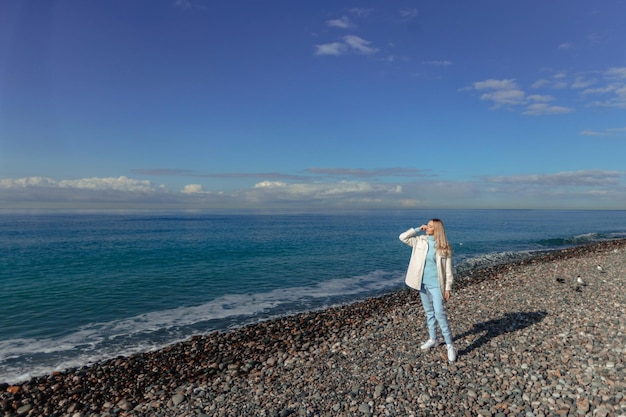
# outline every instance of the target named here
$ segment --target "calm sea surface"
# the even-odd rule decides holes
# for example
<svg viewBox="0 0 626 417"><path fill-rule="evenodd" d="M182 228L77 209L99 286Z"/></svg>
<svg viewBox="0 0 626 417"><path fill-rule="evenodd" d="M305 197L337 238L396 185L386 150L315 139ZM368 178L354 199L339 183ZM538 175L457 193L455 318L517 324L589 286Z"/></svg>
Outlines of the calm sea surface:
<svg viewBox="0 0 626 417"><path fill-rule="evenodd" d="M223 330L290 313L312 310L359 300L402 288L410 251L397 237L409 227L417 227L433 217L442 218L455 251L454 264L457 270L514 259L536 251L551 250L601 240L626 237L626 211L411 210L337 213L239 213L233 214L138 212L59 214L32 214L0 213L0 382L16 382L57 370L89 364L102 359L155 349L195 334Z"/></svg>

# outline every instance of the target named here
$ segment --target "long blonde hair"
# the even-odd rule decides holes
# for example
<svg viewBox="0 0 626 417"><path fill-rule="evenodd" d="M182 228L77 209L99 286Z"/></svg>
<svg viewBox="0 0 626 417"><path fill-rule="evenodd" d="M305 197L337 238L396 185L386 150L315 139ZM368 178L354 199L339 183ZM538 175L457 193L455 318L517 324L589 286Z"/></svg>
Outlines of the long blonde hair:
<svg viewBox="0 0 626 417"><path fill-rule="evenodd" d="M437 251L441 256L448 257L452 255L452 249L447 239L447 238L443 222L439 219L434 218L430 220L433 224L434 230L434 236L437 247Z"/></svg>

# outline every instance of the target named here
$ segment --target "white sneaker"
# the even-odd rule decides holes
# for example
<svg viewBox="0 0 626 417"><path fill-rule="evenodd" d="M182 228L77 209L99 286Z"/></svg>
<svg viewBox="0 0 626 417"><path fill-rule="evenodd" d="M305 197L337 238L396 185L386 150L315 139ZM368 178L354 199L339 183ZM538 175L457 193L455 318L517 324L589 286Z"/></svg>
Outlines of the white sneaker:
<svg viewBox="0 0 626 417"><path fill-rule="evenodd" d="M421 345L420 349L425 350L430 349L436 346L437 346L437 341L432 339L430 339L425 342L425 343Z"/></svg>
<svg viewBox="0 0 626 417"><path fill-rule="evenodd" d="M456 361L457 357L457 352L454 346L455 345L447 345L447 356L449 361L452 362Z"/></svg>

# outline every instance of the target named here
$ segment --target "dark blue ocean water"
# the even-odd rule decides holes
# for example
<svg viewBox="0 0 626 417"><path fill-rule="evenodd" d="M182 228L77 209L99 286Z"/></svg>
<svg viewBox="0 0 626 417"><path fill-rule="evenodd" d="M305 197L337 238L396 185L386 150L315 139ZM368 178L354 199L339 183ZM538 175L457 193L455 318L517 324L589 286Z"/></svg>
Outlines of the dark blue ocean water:
<svg viewBox="0 0 626 417"><path fill-rule="evenodd" d="M535 251L550 250L596 241L626 236L626 211L411 210L338 213L240 213L216 214L195 212L31 213L0 213L0 382L17 382L56 370L85 365L101 359L156 349L199 333L223 330L286 314L312 310L363 299L402 288L410 249L398 240L398 235L410 227L416 227L437 216L443 220L454 249L454 264L457 270L514 259Z"/></svg>

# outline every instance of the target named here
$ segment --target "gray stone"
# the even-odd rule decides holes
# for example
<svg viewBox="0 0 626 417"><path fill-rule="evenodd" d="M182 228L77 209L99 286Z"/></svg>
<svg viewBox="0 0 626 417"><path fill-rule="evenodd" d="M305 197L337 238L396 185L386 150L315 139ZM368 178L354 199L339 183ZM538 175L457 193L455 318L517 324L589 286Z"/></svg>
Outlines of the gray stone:
<svg viewBox="0 0 626 417"><path fill-rule="evenodd" d="M177 406L185 400L185 396L183 394L177 393L172 398L172 402L174 406Z"/></svg>

